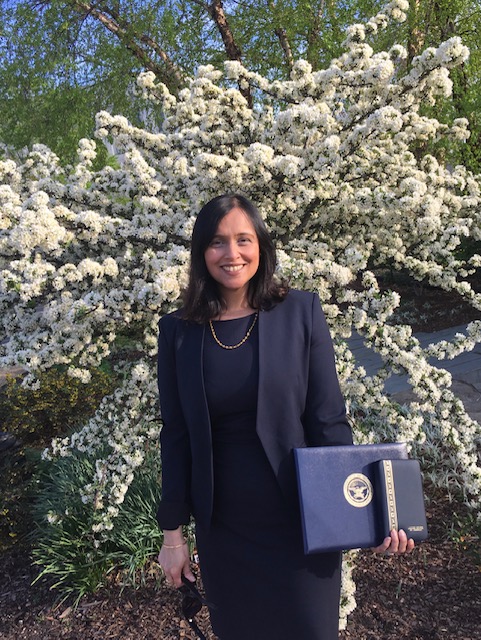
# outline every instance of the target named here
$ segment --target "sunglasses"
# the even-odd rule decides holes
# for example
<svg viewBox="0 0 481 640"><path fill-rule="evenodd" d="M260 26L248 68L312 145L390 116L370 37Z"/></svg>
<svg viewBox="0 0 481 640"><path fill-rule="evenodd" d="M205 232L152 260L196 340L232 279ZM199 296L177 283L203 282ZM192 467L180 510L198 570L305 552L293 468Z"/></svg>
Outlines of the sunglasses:
<svg viewBox="0 0 481 640"><path fill-rule="evenodd" d="M181 606L182 613L191 627L197 635L198 640L207 640L206 636L203 633L198 626L195 620L195 616L201 609L205 605L212 609L217 608L211 603L210 603L202 597L194 583L189 580L182 574L182 579L183 585L177 589L183 595Z"/></svg>

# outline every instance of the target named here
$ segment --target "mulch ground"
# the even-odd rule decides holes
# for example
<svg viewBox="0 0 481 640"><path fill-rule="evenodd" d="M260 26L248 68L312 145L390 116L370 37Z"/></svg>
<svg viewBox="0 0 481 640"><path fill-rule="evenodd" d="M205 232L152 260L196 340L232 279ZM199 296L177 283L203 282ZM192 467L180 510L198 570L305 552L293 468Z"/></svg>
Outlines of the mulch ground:
<svg viewBox="0 0 481 640"><path fill-rule="evenodd" d="M453 516L453 505L439 492L428 507L428 521L430 540L421 545L408 557L387 557L367 551L361 551L355 575L358 607L349 618L348 629L340 634L340 640L398 640L403 637L412 640L481 640L481 562L479 540L454 540L447 535ZM72 640L108 639L139 640L164 640L193 639L194 635L180 614L180 598L176 592L152 580L139 589L112 587L84 599L75 610L66 602L55 605L55 595L45 582L30 586L37 573L30 563L28 546L19 543L0 557L0 638L7 640L34 639L53 640L58 638ZM199 624L210 640L215 638L210 629L207 615L205 610L199 617ZM457 519L461 517L458 506Z"/></svg>
<svg viewBox="0 0 481 640"><path fill-rule="evenodd" d="M446 495L428 489L429 501L427 509L430 538L408 557L386 557L367 551L360 552L355 575L357 608L349 618L348 629L340 634L340 640L398 640L403 637L413 640L481 640L481 547L479 538L463 537L460 524L467 514L463 506L449 501ZM0 561L0 640L38 639L43 640L65 639L72 640L116 639L127 640L164 640L193 639L194 635L180 614L180 598L176 592L151 578L141 589L124 588L114 585L82 600L76 609L67 602L56 603L56 594L44 580L32 585L38 571L30 563L30 547L20 535L19 540L1 553ZM399 319L412 325L415 331L433 331L481 318L480 313L461 303L456 294L448 294L429 288L416 290L411 283L398 283L394 286L401 294L404 300ZM216 640L209 627L207 614L204 609L198 617L199 625L210 640ZM291 640L310 640L305 637Z"/></svg>
<svg viewBox="0 0 481 640"><path fill-rule="evenodd" d="M380 285L381 291L390 290L395 291L400 295L401 303L394 313L393 322L410 325L415 333L420 332L432 332L439 331L445 328L466 324L474 320L481 320L481 311L475 309L457 293L453 291L445 291L418 282L404 274L396 274L394 281L385 274L378 274L378 281ZM467 278L476 293L481 291L481 269L480 272Z"/></svg>

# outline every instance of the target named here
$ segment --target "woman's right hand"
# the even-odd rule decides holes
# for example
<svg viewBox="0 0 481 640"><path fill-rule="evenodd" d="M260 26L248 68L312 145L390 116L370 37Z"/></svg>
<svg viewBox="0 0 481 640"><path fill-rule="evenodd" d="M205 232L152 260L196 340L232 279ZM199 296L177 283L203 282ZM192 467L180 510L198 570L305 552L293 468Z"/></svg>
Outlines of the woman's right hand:
<svg viewBox="0 0 481 640"><path fill-rule="evenodd" d="M164 533L164 543L161 548L158 558L158 562L164 572L167 584L176 588L182 587L182 575L194 582L195 578L190 567L189 549L187 543L183 541L182 533L180 530L180 535L166 535L178 532L169 532Z"/></svg>

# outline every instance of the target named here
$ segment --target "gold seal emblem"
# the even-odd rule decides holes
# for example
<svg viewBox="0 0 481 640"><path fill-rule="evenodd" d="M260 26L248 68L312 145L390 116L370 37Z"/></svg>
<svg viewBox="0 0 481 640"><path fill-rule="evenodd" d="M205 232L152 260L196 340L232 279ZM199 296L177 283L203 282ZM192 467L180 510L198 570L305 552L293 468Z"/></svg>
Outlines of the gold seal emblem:
<svg viewBox="0 0 481 640"><path fill-rule="evenodd" d="M368 506L373 499L373 487L368 477L360 473L355 473L348 476L345 481L343 489L345 498L350 505L360 508Z"/></svg>

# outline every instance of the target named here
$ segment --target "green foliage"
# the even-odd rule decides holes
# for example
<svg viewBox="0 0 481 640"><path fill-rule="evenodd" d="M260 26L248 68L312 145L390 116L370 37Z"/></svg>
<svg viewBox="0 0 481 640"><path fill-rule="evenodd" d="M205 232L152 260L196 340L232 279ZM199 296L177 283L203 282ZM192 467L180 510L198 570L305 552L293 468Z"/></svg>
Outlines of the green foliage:
<svg viewBox="0 0 481 640"><path fill-rule="evenodd" d="M470 512L459 515L455 510L452 515L451 532L450 537L462 551L470 555L481 571L481 521L475 517L477 516Z"/></svg>
<svg viewBox="0 0 481 640"><path fill-rule="evenodd" d="M32 444L36 443L43 444L55 436L62 435L86 421L94 413L103 397L112 392L115 387L115 379L111 374L99 369L91 372L91 381L87 384L68 376L62 368L56 367L38 374L38 383L31 387L24 387L20 378L9 378L5 389L0 399L0 415L2 422L2 430L15 434L25 443Z"/></svg>
<svg viewBox="0 0 481 640"><path fill-rule="evenodd" d="M66 163L75 161L78 139L93 136L95 112L106 110L126 116L134 125L157 129L162 115L144 102L134 91L135 79L139 72L148 68L155 69L159 79L174 91L178 90L178 81L169 64L190 76L201 63L221 67L228 55L218 28L209 11L211 4L190 0L138 0L92 5L95 11L88 11L78 0L55 0L39 3L22 0L14 3L0 0L2 23L0 30L0 84L4 88L0 96L0 142L17 149L39 142L46 144ZM307 59L316 70L341 53L347 26L375 15L385 2L381 0L354 0L348 3L331 0L271 0L260 3L242 3L225 0L223 6L230 31L245 66L268 77L286 78L290 71L289 57ZM423 50L453 36L460 36L472 53L464 68L453 71L454 95L436 108L437 118L467 117L471 123L472 137L459 149L443 149L447 162L464 164L475 172L480 170L481 93L479 89L481 57L478 35L481 27L481 14L478 0L427 0L411 2L407 21L379 33L373 43L375 50L386 50L395 43L403 44L408 50L408 63ZM120 38L107 28L108 21L125 26L125 34ZM107 151L101 148L95 165L100 166L108 160ZM134 52L136 45L144 53L136 56ZM95 12L103 12L103 23Z"/></svg>
<svg viewBox="0 0 481 640"><path fill-rule="evenodd" d="M132 85L142 66L121 43L96 20L84 20L81 14L64 2L32 3L27 0L14 3L0 2L2 21L0 29L0 83L3 89L0 96L0 141L17 149L37 143L44 143L59 156L63 163L74 162L79 138L93 137L95 126L95 114L102 109L113 109L121 112L139 125L147 113L145 105L133 96ZM102 151L104 161L108 154Z"/></svg>
<svg viewBox="0 0 481 640"><path fill-rule="evenodd" d="M156 446L147 455L141 468L137 471L115 520L115 526L112 530L95 533L92 528L95 524L95 510L92 504L83 502L81 491L94 475L96 456L79 453L44 464L38 483L38 497L34 506L34 515L37 525L34 542L33 561L43 569L38 577L47 576L53 580L53 587L58 588L62 596L75 598L77 602L84 594L90 593L106 585L109 579L114 576L125 584L137 584L143 579L143 568L161 546L162 534L155 519L155 513L160 497L160 466L158 450Z"/></svg>
<svg viewBox="0 0 481 640"><path fill-rule="evenodd" d="M0 453L0 485L2 489L0 493L0 552L23 540L32 527L30 508L33 486L32 481L38 461L38 455L31 451L16 448Z"/></svg>

